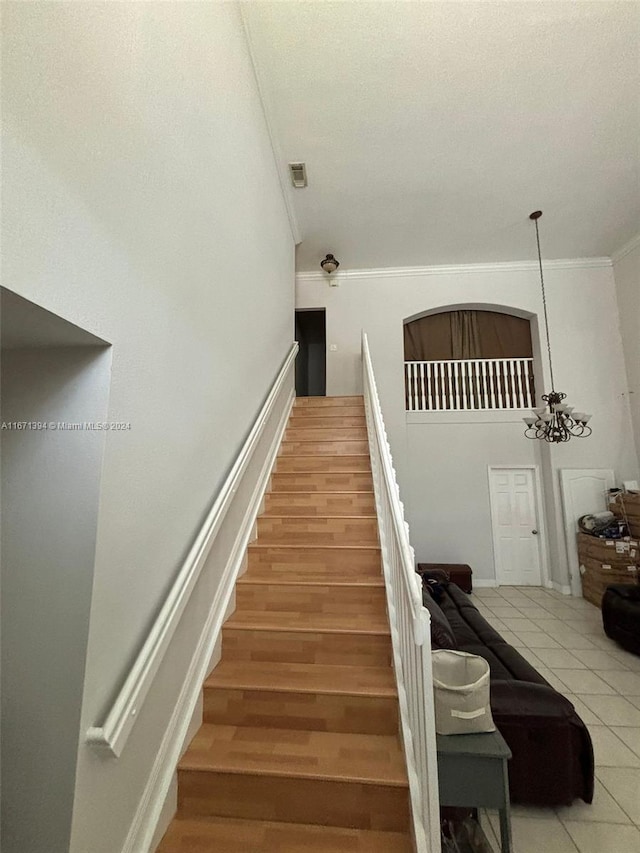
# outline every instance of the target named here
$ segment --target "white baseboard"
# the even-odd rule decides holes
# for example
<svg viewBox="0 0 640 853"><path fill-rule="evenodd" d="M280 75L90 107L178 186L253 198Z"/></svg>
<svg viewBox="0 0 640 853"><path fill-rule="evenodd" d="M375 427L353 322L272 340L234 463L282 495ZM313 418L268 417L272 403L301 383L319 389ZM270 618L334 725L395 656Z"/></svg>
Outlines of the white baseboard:
<svg viewBox="0 0 640 853"><path fill-rule="evenodd" d="M563 585L559 583L554 581L550 581L551 588L557 591L566 596L571 596L571 589L570 585Z"/></svg>
<svg viewBox="0 0 640 853"><path fill-rule="evenodd" d="M176 767L188 738L201 693L202 685L210 670L215 651L234 591L237 577L244 565L246 550L254 532L256 520L272 471L294 400L293 391L284 407L275 435L266 456L232 550L222 575L219 586L171 717L121 853L149 853L166 829L175 811L171 807L175 797L174 782Z"/></svg>
<svg viewBox="0 0 640 853"><path fill-rule="evenodd" d="M472 586L475 588L497 588L499 583L494 579L485 579L472 577Z"/></svg>

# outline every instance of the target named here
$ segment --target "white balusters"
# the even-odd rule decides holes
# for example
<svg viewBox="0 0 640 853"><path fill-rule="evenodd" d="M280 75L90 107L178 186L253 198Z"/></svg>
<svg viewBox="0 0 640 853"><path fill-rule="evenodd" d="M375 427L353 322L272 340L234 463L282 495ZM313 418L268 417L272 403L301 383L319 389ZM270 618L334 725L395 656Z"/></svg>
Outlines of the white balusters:
<svg viewBox="0 0 640 853"><path fill-rule="evenodd" d="M461 401L460 394L459 377L458 373L459 369L459 362L457 361L452 362L454 374L455 401L455 408L459 410L461 407L460 403Z"/></svg>
<svg viewBox="0 0 640 853"><path fill-rule="evenodd" d="M435 361L409 361L405 363L405 388L407 411L415 412L434 411L470 411L531 408L534 397L532 381L532 358L478 359Z"/></svg>
<svg viewBox="0 0 640 853"><path fill-rule="evenodd" d="M421 405L421 409L423 412L426 408L425 387L425 376L424 363L420 362L418 366L419 368L420 383Z"/></svg>
<svg viewBox="0 0 640 853"><path fill-rule="evenodd" d="M455 408L454 405L453 378L451 368L451 362L443 362L443 369L446 371L448 387L448 401L447 409L451 410Z"/></svg>
<svg viewBox="0 0 640 853"><path fill-rule="evenodd" d="M532 386L532 379L530 373L530 368L532 368L532 359L522 359L523 373L525 381L526 393L526 408L531 409L533 406L533 402L534 396Z"/></svg>
<svg viewBox="0 0 640 853"><path fill-rule="evenodd" d="M420 580L415 571L415 555L409 541L409 528L405 519L374 378L367 338L363 333L363 381L368 435L371 458L393 653L394 671L397 683L400 712L400 730L404 745L408 772L415 853L440 853L440 826L436 745L434 717L429 614L423 606ZM425 364L408 362L405 371L407 405L411 412L433 402L441 408L447 408L451 398L451 372L446 370L444 363L434 365L434 386L432 391L430 365L426 365L427 389L426 398L424 390ZM445 400L445 379L448 386L448 394Z"/></svg>

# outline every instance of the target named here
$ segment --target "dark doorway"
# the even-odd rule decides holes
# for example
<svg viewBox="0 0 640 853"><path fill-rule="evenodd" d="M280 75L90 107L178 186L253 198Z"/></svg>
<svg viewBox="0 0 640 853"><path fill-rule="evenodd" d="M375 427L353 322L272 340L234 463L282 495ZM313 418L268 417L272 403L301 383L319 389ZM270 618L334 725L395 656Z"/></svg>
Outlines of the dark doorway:
<svg viewBox="0 0 640 853"><path fill-rule="evenodd" d="M326 396L326 322L325 309L315 309L313 310L296 310L295 315L295 333L299 346L299 350L296 361L296 373L295 377L296 391L296 396Z"/></svg>

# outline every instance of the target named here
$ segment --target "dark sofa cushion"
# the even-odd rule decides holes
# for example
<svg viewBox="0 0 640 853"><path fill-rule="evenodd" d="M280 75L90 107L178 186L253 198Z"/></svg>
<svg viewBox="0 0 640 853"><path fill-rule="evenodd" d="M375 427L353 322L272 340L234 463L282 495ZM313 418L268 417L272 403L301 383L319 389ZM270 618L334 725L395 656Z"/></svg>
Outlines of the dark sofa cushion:
<svg viewBox="0 0 640 853"><path fill-rule="evenodd" d="M487 645L495 643L504 643L504 640L498 632L492 628L467 597L456 585L448 584L441 607L451 627L455 638L459 645L479 643ZM457 596L465 596L462 600Z"/></svg>
<svg viewBox="0 0 640 853"><path fill-rule="evenodd" d="M489 663L491 680L515 680L550 686L547 682L517 650L503 641L488 646L477 642L476 643L460 645L459 650L484 657Z"/></svg>
<svg viewBox="0 0 640 853"><path fill-rule="evenodd" d="M440 607L434 600L429 591L423 587L422 595L423 605L430 612L430 618L431 644L433 648L440 649L457 649L458 646L451 627L445 615Z"/></svg>

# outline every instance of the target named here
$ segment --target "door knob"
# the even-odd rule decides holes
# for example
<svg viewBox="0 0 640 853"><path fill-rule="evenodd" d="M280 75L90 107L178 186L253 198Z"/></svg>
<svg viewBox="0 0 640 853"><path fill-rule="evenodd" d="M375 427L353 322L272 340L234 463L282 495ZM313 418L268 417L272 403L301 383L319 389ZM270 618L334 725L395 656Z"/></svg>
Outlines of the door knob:
<svg viewBox="0 0 640 853"><path fill-rule="evenodd" d="M530 532L535 535L538 534L538 530L536 529L534 529Z"/></svg>

